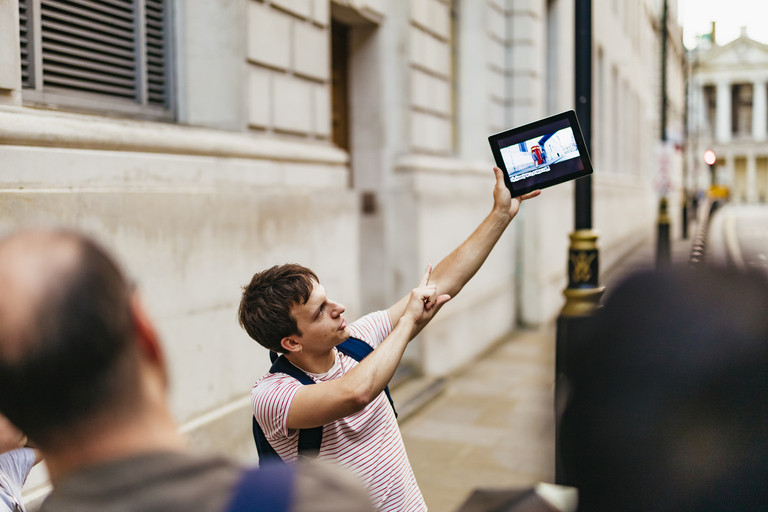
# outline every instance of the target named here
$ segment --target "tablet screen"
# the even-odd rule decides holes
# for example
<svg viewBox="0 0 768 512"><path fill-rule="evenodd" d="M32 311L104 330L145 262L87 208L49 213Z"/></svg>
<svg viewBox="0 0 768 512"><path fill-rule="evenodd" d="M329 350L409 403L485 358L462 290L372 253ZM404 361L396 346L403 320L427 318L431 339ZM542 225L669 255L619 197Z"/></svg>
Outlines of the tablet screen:
<svg viewBox="0 0 768 512"><path fill-rule="evenodd" d="M574 111L569 111L536 122L493 135L489 139L496 162L505 174L505 181L513 196L521 195L534 190L547 187L590 174L592 169L580 129Z"/></svg>

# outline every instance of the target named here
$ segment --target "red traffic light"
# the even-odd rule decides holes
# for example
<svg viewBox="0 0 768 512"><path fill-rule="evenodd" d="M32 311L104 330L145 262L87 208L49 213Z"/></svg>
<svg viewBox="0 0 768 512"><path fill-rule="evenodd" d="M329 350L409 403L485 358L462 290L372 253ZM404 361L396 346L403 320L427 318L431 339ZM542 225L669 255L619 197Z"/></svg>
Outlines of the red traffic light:
<svg viewBox="0 0 768 512"><path fill-rule="evenodd" d="M706 164L711 165L715 164L715 163L717 159L715 152L711 150L707 150L704 155L704 160Z"/></svg>

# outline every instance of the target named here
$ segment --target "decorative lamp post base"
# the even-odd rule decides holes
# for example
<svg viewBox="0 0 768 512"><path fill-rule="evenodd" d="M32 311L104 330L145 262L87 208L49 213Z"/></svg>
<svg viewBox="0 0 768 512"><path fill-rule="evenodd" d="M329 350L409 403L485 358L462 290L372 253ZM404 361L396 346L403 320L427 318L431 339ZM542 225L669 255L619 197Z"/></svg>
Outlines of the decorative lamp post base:
<svg viewBox="0 0 768 512"><path fill-rule="evenodd" d="M575 342L587 335L592 327L592 320L599 307L600 300L605 290L605 286L598 286L599 266L599 253L597 245L598 233L591 229L575 230L570 236L569 259L568 267L569 283L564 292L566 302L557 320L556 340L555 383L556 435L559 440L559 418L565 406L566 399L569 354ZM556 468L555 483L567 485L562 471L558 444L556 451Z"/></svg>

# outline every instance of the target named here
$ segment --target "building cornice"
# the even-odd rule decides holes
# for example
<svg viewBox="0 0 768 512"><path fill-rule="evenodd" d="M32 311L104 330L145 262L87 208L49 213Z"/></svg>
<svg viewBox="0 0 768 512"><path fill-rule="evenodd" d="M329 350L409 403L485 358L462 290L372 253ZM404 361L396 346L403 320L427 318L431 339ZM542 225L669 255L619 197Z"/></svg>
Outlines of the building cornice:
<svg viewBox="0 0 768 512"><path fill-rule="evenodd" d="M316 141L293 141L254 134L241 133L164 123L126 120L95 116L62 113L19 107L0 107L0 145L30 146L151 153L207 156L337 165L346 165L350 159L348 153L324 142Z"/></svg>

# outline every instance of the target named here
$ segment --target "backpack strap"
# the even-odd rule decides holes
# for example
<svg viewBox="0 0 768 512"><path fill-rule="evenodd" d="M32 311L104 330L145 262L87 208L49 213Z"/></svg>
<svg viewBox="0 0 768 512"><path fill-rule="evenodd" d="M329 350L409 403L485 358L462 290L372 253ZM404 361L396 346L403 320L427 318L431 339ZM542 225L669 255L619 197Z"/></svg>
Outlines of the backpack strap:
<svg viewBox="0 0 768 512"><path fill-rule="evenodd" d="M353 337L351 337L336 347L340 351L351 357L359 362L361 361L374 350L373 347L364 341ZM388 387L387 385L384 390L395 415L396 419L398 416L396 409Z"/></svg>
<svg viewBox="0 0 768 512"><path fill-rule="evenodd" d="M298 451L300 457L313 458L317 457L322 440L323 426L299 430ZM270 350L270 357L274 357L270 373L284 373L294 378L304 385L310 385L315 383L313 379L294 365L283 355L279 356ZM253 415L252 424L253 434L260 460L279 462L283 462L281 458L269 443L261 427Z"/></svg>
<svg viewBox="0 0 768 512"><path fill-rule="evenodd" d="M294 465L278 464L266 464L258 468L253 468L243 471L241 478L235 489L228 507L223 510L226 512L288 512L292 504L295 475L295 469Z"/></svg>
<svg viewBox="0 0 768 512"><path fill-rule="evenodd" d="M319 453L322 440L323 426L299 430L298 452L300 457L315 458ZM304 385L316 384L314 380L303 371L294 365L283 355L278 355L275 351L270 351L270 358L273 363L269 373L284 373L294 378ZM266 436L254 416L252 420L253 435L255 440L260 460L266 460L278 462L283 462L277 453L268 442ZM360 362L375 349L363 340L351 337L335 347L341 352ZM385 391L396 418L397 413L387 385Z"/></svg>

